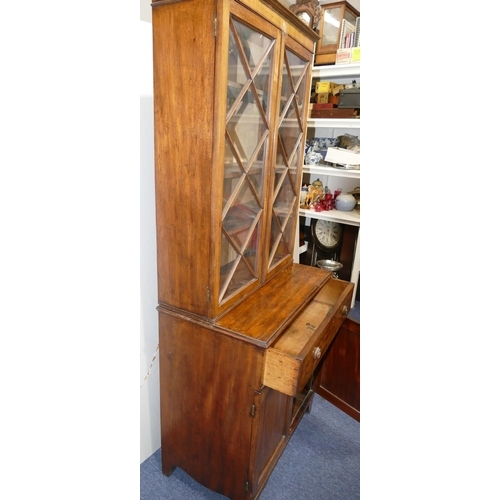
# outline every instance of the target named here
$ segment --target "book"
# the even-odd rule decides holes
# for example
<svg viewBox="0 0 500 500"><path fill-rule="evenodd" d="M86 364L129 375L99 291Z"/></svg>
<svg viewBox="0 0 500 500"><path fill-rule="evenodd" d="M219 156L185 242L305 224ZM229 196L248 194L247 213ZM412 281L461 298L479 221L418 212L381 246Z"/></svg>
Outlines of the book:
<svg viewBox="0 0 500 500"><path fill-rule="evenodd" d="M356 18L355 31L355 39L354 46L356 47L360 47L360 17L358 17Z"/></svg>
<svg viewBox="0 0 500 500"><path fill-rule="evenodd" d="M355 26L351 23L345 19L343 19L342 22L341 27L341 31L339 43L339 48L341 49L346 48L346 37L348 41L349 40L349 36L351 33L355 33Z"/></svg>
<svg viewBox="0 0 500 500"><path fill-rule="evenodd" d="M336 60L335 64L337 65L344 64L350 64L351 62L351 53L352 49L350 48L342 48L337 50L336 55Z"/></svg>
<svg viewBox="0 0 500 500"><path fill-rule="evenodd" d="M359 63L360 61L360 47L353 47L351 50L351 63Z"/></svg>
<svg viewBox="0 0 500 500"><path fill-rule="evenodd" d="M330 162L336 164L342 164L348 166L346 167L359 166L360 164L360 154L346 149L335 147L330 147L327 149L327 153L325 157L325 161Z"/></svg>

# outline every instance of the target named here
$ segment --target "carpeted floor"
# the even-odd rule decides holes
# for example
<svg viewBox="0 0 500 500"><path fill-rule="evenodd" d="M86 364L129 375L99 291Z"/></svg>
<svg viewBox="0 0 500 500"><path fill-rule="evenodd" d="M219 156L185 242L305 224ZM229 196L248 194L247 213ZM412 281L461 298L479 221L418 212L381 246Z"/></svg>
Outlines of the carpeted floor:
<svg viewBox="0 0 500 500"><path fill-rule="evenodd" d="M358 500L360 496L360 423L350 417L315 393L311 413L305 414L279 460L262 493L258 500ZM178 467L168 478L161 473L161 450L159 449L141 464L140 477L140 500L223 500L227 498L209 490L195 481ZM360 307L358 301L348 314L353 320L360 321Z"/></svg>

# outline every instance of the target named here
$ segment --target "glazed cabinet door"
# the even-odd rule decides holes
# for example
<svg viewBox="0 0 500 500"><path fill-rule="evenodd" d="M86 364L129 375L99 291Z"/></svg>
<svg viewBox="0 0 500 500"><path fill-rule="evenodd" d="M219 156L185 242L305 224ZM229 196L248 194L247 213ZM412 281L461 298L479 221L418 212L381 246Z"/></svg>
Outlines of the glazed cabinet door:
<svg viewBox="0 0 500 500"><path fill-rule="evenodd" d="M221 215L222 219L220 247L218 308L220 312L264 282L292 260L297 206L300 190L301 171L306 125L312 53L272 24L236 2L232 2L229 22L226 106L224 141L224 166Z"/></svg>
<svg viewBox="0 0 500 500"><path fill-rule="evenodd" d="M277 87L277 59L279 55L279 30L235 2L230 8L227 53L227 72L223 178L220 239L219 270L218 280L219 284L218 301L221 308L243 292L248 293L261 282L263 273L262 250L265 242L267 182L270 170L274 120L273 100Z"/></svg>
<svg viewBox="0 0 500 500"><path fill-rule="evenodd" d="M302 170L304 143L310 88L310 75L312 54L298 43L288 36L283 36L283 46L282 63L278 110L277 139L271 179L270 222L270 237L268 249L267 264L270 278L273 270L277 270L291 261L293 254L293 248Z"/></svg>

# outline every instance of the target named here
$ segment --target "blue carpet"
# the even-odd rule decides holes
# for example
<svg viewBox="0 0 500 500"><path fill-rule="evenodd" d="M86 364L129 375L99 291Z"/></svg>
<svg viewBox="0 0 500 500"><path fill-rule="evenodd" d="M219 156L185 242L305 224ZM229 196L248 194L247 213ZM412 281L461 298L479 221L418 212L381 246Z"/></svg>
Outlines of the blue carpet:
<svg viewBox="0 0 500 500"><path fill-rule="evenodd" d="M353 307L350 310L348 314L348 317L360 323L360 303L359 301L355 301L355 303Z"/></svg>
<svg viewBox="0 0 500 500"><path fill-rule="evenodd" d="M315 393L311 413L305 414L279 460L262 493L258 500L358 500L360 496L360 424ZM178 467L170 477L164 476L161 471L161 450L158 450L141 464L140 479L140 500L225 500L225 496L215 493L200 485Z"/></svg>

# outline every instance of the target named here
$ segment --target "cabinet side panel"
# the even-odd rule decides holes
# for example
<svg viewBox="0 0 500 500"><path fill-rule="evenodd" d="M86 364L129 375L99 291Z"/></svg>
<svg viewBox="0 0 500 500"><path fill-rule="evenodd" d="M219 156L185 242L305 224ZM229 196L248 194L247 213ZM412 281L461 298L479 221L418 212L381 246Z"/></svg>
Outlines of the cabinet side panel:
<svg viewBox="0 0 500 500"><path fill-rule="evenodd" d="M154 72L154 87L155 167L158 261L158 283L159 301L200 314L207 314L207 289L210 283L210 229L212 196L210 191L213 154L212 142L215 38L214 33L214 2L209 0L192 0L153 6Z"/></svg>
<svg viewBox="0 0 500 500"><path fill-rule="evenodd" d="M252 415L252 408L263 357L261 349L241 341L213 331L209 328L166 313L160 313L160 375L163 472L167 474L176 465L206 487L233 498L243 498L248 475L252 426L256 420Z"/></svg>

